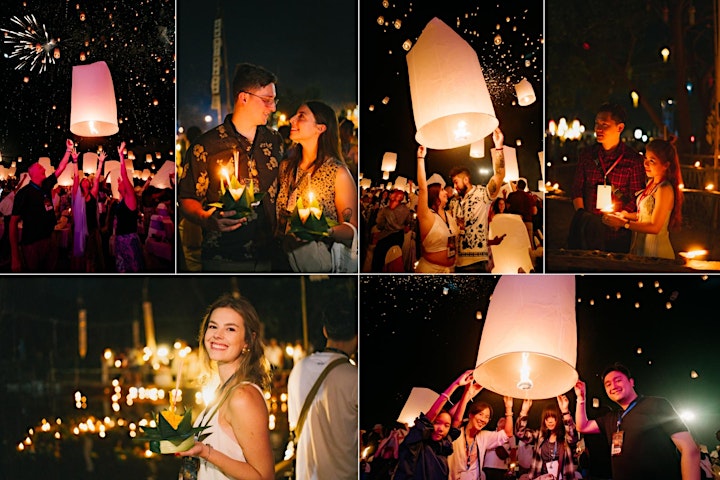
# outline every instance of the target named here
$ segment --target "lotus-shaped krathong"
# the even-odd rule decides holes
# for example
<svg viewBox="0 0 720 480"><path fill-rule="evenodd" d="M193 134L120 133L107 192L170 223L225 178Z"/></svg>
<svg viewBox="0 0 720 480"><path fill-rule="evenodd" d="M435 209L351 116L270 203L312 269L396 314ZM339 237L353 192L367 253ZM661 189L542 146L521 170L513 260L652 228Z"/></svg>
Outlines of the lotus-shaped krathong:
<svg viewBox="0 0 720 480"><path fill-rule="evenodd" d="M141 427L145 435L137 439L150 442L150 450L155 453L167 454L185 451L191 448L195 442L195 436L208 426L192 427L192 411L187 409L183 415L178 414L174 409L160 411L156 416L156 427Z"/></svg>
<svg viewBox="0 0 720 480"><path fill-rule="evenodd" d="M327 218L324 214L322 207L316 199L311 200L306 208L302 198L298 198L295 208L290 217L290 227L289 232L301 239L307 241L320 240L329 236L329 229L339 223Z"/></svg>
<svg viewBox="0 0 720 480"><path fill-rule="evenodd" d="M238 219L248 217L249 220L253 220L258 216L254 209L260 202L265 194L264 192L255 192L255 185L253 179L242 179L238 180L234 175L231 178L224 169L223 172L223 179L221 179L221 195L220 202L211 203L210 206L219 208L225 211L235 210L236 214L229 218Z"/></svg>

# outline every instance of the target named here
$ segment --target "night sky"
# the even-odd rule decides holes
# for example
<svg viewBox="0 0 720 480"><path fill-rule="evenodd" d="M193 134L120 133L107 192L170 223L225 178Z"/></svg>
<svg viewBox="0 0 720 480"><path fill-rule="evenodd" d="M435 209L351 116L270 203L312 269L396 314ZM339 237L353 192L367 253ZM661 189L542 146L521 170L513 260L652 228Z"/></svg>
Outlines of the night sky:
<svg viewBox="0 0 720 480"><path fill-rule="evenodd" d="M175 18L173 1L167 0L144 0L130 4L104 1L60 0L3 1L0 28L20 32L29 24L24 17L33 15L36 22L35 31L39 36L56 42L54 47L45 48L49 42L41 42L40 53L49 52L45 64L39 63L33 68L30 63L22 65L18 58L12 56L15 35L3 32L0 61L0 148L5 166L19 157L24 158L17 171L23 171L41 156L49 156L56 167L64 152L66 137L79 142L79 152L95 151L100 143L113 159L117 159L116 149L121 141L126 141L128 150L133 150L137 159L136 170L144 163L146 153L151 153L158 166L173 156ZM77 137L69 131L72 66L102 61L107 63L113 78L120 128L119 133L109 137L94 139ZM13 17L20 18L22 26L12 22ZM161 152L162 158L156 161L155 152ZM54 59L55 46L61 57Z"/></svg>
<svg viewBox="0 0 720 480"><path fill-rule="evenodd" d="M602 408L613 405L604 392L599 376L607 365L619 361L629 367L635 379L636 391L642 394L667 397L678 411L689 410L695 413L696 419L687 423L696 440L713 448L716 443L715 432L720 429L720 372L717 357L717 316L716 295L720 286L720 278L699 276L594 276L576 276L578 342L577 371L588 386L588 398L598 397ZM361 279L361 352L365 352L361 370L361 428L370 430L375 423L391 424L397 417L412 387L426 387L440 393L465 370L474 368L483 324L477 317L478 310L486 317L490 296L499 277L481 276L366 276ZM496 413L502 406L501 396L484 390L480 398L495 405ZM539 416L546 401L537 401L530 414ZM691 379L692 370L698 372L698 378ZM568 394L574 406L574 392ZM593 410L589 405L588 414L593 417Z"/></svg>
<svg viewBox="0 0 720 480"><path fill-rule="evenodd" d="M362 2L360 15L361 29L360 116L364 120L361 130L361 169L365 177L372 178L376 186L381 176L380 165L384 151L398 152L398 167L391 180L397 175L412 179L416 177L416 130L412 114L406 57L403 44L407 39L414 43L432 18L437 17L453 29L476 50L499 122L507 145L514 147L519 138L523 143L517 150L521 176L527 177L530 187L536 186L540 173L537 152L542 150L543 125L542 116L543 91L542 80L542 2L536 1L485 3L454 0L439 2L382 1ZM445 175L453 165L466 164L470 169L475 183L486 183L490 175L480 176L479 167L491 168L489 154L492 138L486 138L486 158L469 160L469 146L443 151L429 151L426 164L428 176L434 171ZM538 102L523 108L512 102L516 101L514 87L524 76L532 83ZM501 42L497 46L494 41L499 34Z"/></svg>
<svg viewBox="0 0 720 480"><path fill-rule="evenodd" d="M209 114L215 116L210 109L210 84L212 72L213 24L220 6L223 13L230 83L237 64L247 62L263 66L277 75L278 112L285 112L290 117L302 101L314 99L322 100L337 109L354 107L357 102L357 3L348 1L316 0L297 2L282 0L269 0L258 4L221 0L206 2L181 0L177 2L178 14L178 98L178 124L186 128L195 125L205 130L217 124L216 119L207 125L202 117ZM221 88L225 102L224 82Z"/></svg>
<svg viewBox="0 0 720 480"><path fill-rule="evenodd" d="M55 351L54 360L59 368L72 367L77 358L77 344L78 298L81 297L87 311L88 333L88 354L81 366L99 369L99 358L105 348L122 349L132 346L132 321L138 319L141 325L141 341L145 340L142 313L143 290L145 286L152 305L157 343L172 344L176 339L186 340L190 346L197 347L198 330L207 306L223 293L231 292L235 288L254 304L265 327L265 336L284 342L302 339L300 276L249 276L231 277L207 275L201 277L183 276L167 276L39 277L17 277L0 279L0 323L3 333L0 343L0 360L20 362L38 357L47 358ZM322 330L322 313L332 303L342 303L353 312L357 304L357 278L350 276L334 276L326 280L306 281L309 342L319 349L325 345ZM59 340L53 348L53 335Z"/></svg>

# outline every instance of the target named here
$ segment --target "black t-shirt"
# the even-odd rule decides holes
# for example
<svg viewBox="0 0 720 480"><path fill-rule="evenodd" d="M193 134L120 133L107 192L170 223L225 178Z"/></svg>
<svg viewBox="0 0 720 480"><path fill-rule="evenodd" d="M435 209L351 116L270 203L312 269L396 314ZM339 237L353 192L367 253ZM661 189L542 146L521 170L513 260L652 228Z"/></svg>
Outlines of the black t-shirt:
<svg viewBox="0 0 720 480"><path fill-rule="evenodd" d="M681 479L680 455L671 439L672 434L688 430L671 405L666 399L657 397L639 397L639 402L624 416L620 428L624 433L621 455L611 456L613 480L634 480L639 479L670 480ZM621 412L610 412L596 419L598 426L611 445L612 436L617 430L617 422Z"/></svg>
<svg viewBox="0 0 720 480"><path fill-rule="evenodd" d="M12 215L20 216L23 222L21 245L27 245L51 236L57 222L52 201L52 188L57 182L55 174L50 174L39 186L31 182L17 192L14 201Z"/></svg>

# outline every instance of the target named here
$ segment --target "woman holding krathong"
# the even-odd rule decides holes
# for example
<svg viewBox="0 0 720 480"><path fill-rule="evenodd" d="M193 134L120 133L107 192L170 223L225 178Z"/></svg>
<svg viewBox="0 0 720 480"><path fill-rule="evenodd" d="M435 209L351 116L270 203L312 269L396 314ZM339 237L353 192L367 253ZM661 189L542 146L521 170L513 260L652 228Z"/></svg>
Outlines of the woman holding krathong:
<svg viewBox="0 0 720 480"><path fill-rule="evenodd" d="M270 383L269 365L264 356L264 350L260 335L261 324L255 308L244 298L235 298L231 295L224 295L210 305L201 325L200 334L200 355L206 366L211 367L219 377L221 383L214 402L207 406L195 422L195 426L207 426L190 449L177 455L185 457L200 457L197 480L257 479L268 480L274 479L274 463L268 428L269 416L262 389Z"/></svg>
<svg viewBox="0 0 720 480"><path fill-rule="evenodd" d="M623 211L618 214L607 214L603 216L603 223L614 228L624 228L632 231L633 235L630 253L641 256L674 259L675 254L670 241L668 230L679 229L682 219L682 193L679 186L682 182L677 152L672 143L664 140L656 139L647 144L644 165L646 174L649 178L646 188L637 194L637 212L630 213Z"/></svg>
<svg viewBox="0 0 720 480"><path fill-rule="evenodd" d="M358 212L357 187L342 158L340 147L337 118L333 109L320 101L309 101L300 106L296 113L290 120L291 127L290 138L294 143L289 152L287 161L280 164L279 188L277 200L278 234L283 237L290 264L294 271L316 272L338 270L333 261L331 250L334 244L341 244L350 249L357 239Z"/></svg>
<svg viewBox="0 0 720 480"><path fill-rule="evenodd" d="M428 181L426 177L425 160L426 148L420 145L417 152L417 169L418 191L417 217L419 222L420 236L422 244L422 256L417 265L415 271L419 273L449 273L454 272L459 231L456 221L451 212L445 209L448 199L443 183L433 182L428 185Z"/></svg>

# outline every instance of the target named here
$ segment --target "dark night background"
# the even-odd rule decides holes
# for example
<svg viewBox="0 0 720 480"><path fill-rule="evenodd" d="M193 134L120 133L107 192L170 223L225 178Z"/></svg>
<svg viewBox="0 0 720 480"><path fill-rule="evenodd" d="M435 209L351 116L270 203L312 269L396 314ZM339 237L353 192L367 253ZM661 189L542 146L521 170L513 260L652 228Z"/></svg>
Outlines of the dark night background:
<svg viewBox="0 0 720 480"><path fill-rule="evenodd" d="M452 0L441 2L378 1L361 3L360 18L361 39L360 112L363 123L360 133L361 143L361 171L377 185L382 177L380 166L384 151L398 152L398 167L389 179L401 176L411 179L416 178L416 130L412 113L405 51L402 46L406 39L415 42L428 22L434 17L439 18L458 33L476 50L506 144L516 148L521 175L527 178L531 189L535 189L540 178L540 170L537 153L542 150L543 130L543 47L542 2L534 1L487 3ZM474 183L486 183L492 173L489 152L493 139L486 138L486 157L479 159L469 159L469 146L446 150L430 150L426 167L429 175L434 172L445 174L455 165L464 164L470 168ZM525 108L512 103L516 100L514 86L525 76L533 87L538 100ZM490 168L490 175L479 176L478 167ZM494 40L499 33L503 42L496 46ZM522 140L522 147L516 147L517 138ZM400 28L395 28L395 20L400 20ZM381 102L386 97L390 98L386 105ZM378 24L381 15L385 22Z"/></svg>
<svg viewBox="0 0 720 480"><path fill-rule="evenodd" d="M210 85L212 70L213 40L213 23L220 8L223 14L230 83L237 63L248 62L263 66L278 76L277 95L280 100L277 110L286 114L289 119L303 100L321 99L335 108L353 108L357 101L357 3L349 1L317 0L298 2L283 0L270 0L258 3L215 0L207 2L181 0L177 3L178 15L178 60L177 64L178 80L177 91L178 124L183 127L198 126L204 131L217 124L214 113L210 109ZM206 124L202 117L209 114L214 116L212 122ZM221 87L223 102L225 102L224 79Z"/></svg>
<svg viewBox="0 0 720 480"><path fill-rule="evenodd" d="M588 398L599 397L601 409L614 404L607 398L599 376L607 365L619 361L627 365L634 376L637 393L667 397L678 411L691 410L697 417L687 423L696 440L712 448L716 445L715 432L720 429L720 365L717 360L717 309L716 296L720 286L720 278L699 276L630 276L593 275L576 277L578 347L577 368L580 378L588 384ZM465 370L474 368L483 324L475 315L478 310L485 319L490 297L499 276L367 276L361 278L361 351L365 352L361 370L361 428L369 431L376 422L392 426L413 386L423 386L440 393ZM484 390L480 395L495 406L496 413L502 406L501 396ZM545 401L537 401L531 412L531 424L538 421ZM588 404L588 414L591 418L599 412ZM574 391L568 394L574 409ZM693 370L700 375L695 379L690 378ZM515 401L516 414L521 402ZM446 286L449 294L442 294Z"/></svg>
<svg viewBox="0 0 720 480"><path fill-rule="evenodd" d="M3 3L0 28L17 31L22 29L10 19L33 14L39 26L44 25L49 37L58 41L60 58L47 65L42 74L37 67L32 70L28 66L18 69L18 59L10 57L14 43L3 42L0 48L0 151L7 166L18 157L24 158L17 171L24 171L41 156L49 156L56 167L65 150L65 139L70 138L78 142L80 152L95 151L101 143L111 159L117 157L116 149L122 141L126 141L128 150L132 150L138 160L137 170L150 152L158 166L174 156L173 130L175 83L175 15L173 2L169 0L145 0L129 3L74 0L8 0ZM72 66L93 63L102 60L107 63L113 79L119 120L119 132L111 137L90 139L76 136L69 131ZM158 161L155 157L155 151L163 155ZM81 61L80 55L85 53L86 59Z"/></svg>

